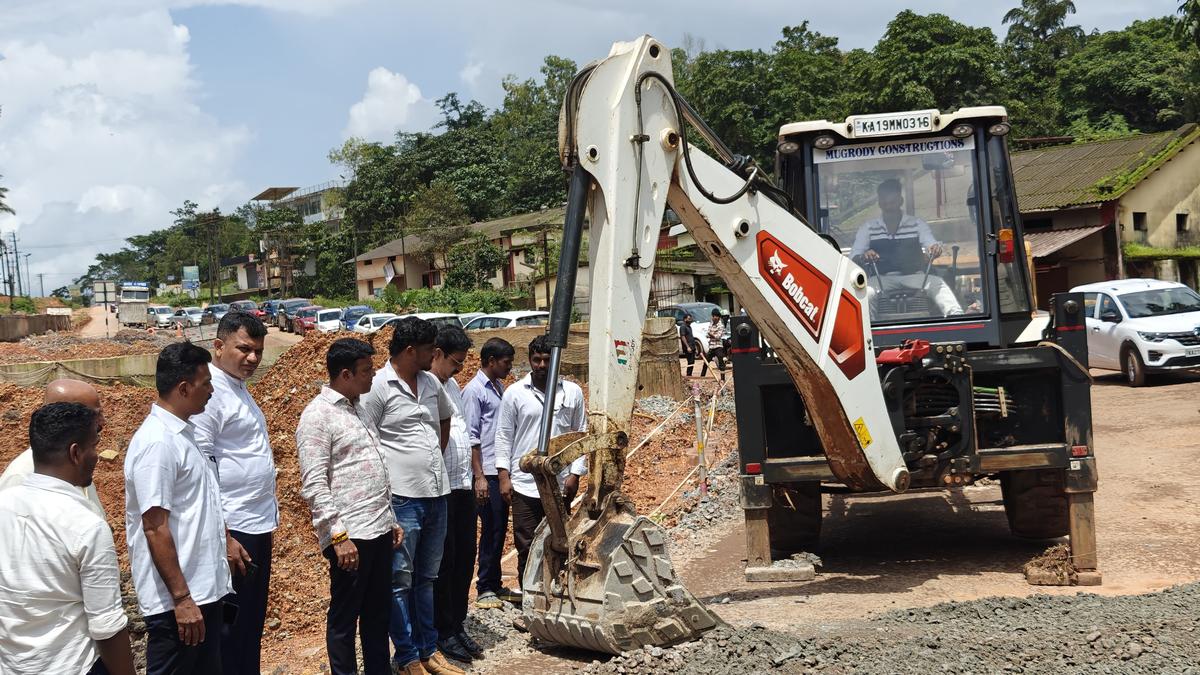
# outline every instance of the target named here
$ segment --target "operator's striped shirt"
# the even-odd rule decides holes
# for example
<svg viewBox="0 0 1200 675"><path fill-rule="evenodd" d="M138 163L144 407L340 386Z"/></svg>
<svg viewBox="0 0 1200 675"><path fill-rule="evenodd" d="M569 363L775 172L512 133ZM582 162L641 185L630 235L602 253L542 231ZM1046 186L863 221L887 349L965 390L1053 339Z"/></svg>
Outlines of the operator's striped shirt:
<svg viewBox="0 0 1200 675"><path fill-rule="evenodd" d="M858 259L868 250L874 250L879 256L878 262L871 264L870 268L882 274L893 273L917 273L924 266L925 262L922 246L927 248L937 243L927 223L920 218L910 215L904 215L894 234L890 232L880 217L863 224L858 230L851 252L851 258Z"/></svg>
<svg viewBox="0 0 1200 675"><path fill-rule="evenodd" d="M866 222L858 229L851 251L851 257L857 257L863 255L867 250L872 248L872 242L880 240L895 241L915 238L919 240L920 245L927 248L937 242L932 233L928 224L923 220L915 216L905 214L894 235L890 233L882 218L876 218Z"/></svg>

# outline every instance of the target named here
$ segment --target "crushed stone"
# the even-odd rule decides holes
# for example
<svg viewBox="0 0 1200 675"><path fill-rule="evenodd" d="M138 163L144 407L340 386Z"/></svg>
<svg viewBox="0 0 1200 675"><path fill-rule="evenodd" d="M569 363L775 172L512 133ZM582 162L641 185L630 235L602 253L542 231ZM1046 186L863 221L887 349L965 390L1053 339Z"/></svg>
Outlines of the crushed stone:
<svg viewBox="0 0 1200 675"><path fill-rule="evenodd" d="M709 673L717 672L852 673L865 675L946 673L1185 673L1200 675L1200 616L1194 609L1200 601L1200 584L1192 583L1145 595L1104 597L1091 594L984 599L889 612L873 619L854 621L838 627L836 637L787 635L758 626L714 629L697 641L668 648L640 649L588 665L582 672L594 674Z"/></svg>

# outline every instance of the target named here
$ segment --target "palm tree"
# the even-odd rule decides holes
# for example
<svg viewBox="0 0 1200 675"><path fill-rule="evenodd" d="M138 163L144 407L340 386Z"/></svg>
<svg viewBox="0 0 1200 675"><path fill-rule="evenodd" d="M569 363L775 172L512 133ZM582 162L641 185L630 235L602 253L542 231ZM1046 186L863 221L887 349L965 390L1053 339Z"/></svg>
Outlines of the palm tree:
<svg viewBox="0 0 1200 675"><path fill-rule="evenodd" d="M1181 16L1175 26L1177 39L1189 39L1200 47L1200 0L1181 0L1176 13Z"/></svg>
<svg viewBox="0 0 1200 675"><path fill-rule="evenodd" d="M5 202L5 199L8 189L0 185L0 213L7 213L15 215L15 211Z"/></svg>
<svg viewBox="0 0 1200 675"><path fill-rule="evenodd" d="M1002 23L1011 24L1006 38L1007 42L1025 46L1029 46L1040 43L1050 47L1054 58L1061 58L1070 47L1083 37L1083 30L1078 26L1066 26L1067 17L1076 12L1075 3L1070 0L1022 0L1021 6L1010 10L1003 16ZM1185 2L1196 2L1200 0L1185 0Z"/></svg>
<svg viewBox="0 0 1200 675"><path fill-rule="evenodd" d="M1001 20L1006 24L1013 24L1014 28L1021 26L1027 29L1033 37L1043 40L1047 39L1051 34L1064 27L1067 16L1076 12L1075 4L1070 0L1022 0L1021 7L1010 9Z"/></svg>

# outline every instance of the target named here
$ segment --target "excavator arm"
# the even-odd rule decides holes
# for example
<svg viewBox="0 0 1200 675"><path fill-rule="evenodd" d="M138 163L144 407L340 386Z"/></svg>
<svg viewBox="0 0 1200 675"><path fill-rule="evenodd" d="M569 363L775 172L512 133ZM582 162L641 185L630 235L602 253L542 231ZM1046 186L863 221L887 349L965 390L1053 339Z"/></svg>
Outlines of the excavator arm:
<svg viewBox="0 0 1200 675"><path fill-rule="evenodd" d="M636 390L643 322L646 316L660 226L667 205L672 208L771 345L801 392L834 474L853 489L906 490L909 478L884 401L871 343L865 273L790 211L783 196L753 165L733 155L674 90L669 49L645 35L630 43L616 43L608 57L581 70L569 89L560 129L560 151L571 178L558 279L550 320L550 382L556 382L571 313L585 217L590 214L589 250L590 294L588 433L550 439L554 386L548 387L540 446L522 458L521 467L534 474L548 515L534 542L526 571L524 608L532 633L543 640L609 652L685 640L719 622L681 586L666 554L664 531L636 514L620 489ZM592 474L580 508L569 515L553 475L582 453L588 455ZM697 130L722 161L710 157L689 144L688 128Z"/></svg>

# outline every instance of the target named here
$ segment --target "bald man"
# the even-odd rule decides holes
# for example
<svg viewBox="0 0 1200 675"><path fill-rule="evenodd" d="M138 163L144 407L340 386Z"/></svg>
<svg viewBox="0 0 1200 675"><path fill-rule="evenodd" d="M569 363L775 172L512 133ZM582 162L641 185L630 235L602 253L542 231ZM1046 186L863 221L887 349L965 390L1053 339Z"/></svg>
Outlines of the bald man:
<svg viewBox="0 0 1200 675"><path fill-rule="evenodd" d="M44 404L64 402L83 404L97 413L98 432L103 429L104 420L98 391L90 384L82 381L70 379L59 379L48 384L44 393ZM23 484L27 475L34 472L32 448L28 448L11 462L0 476L0 491ZM90 483L85 487L79 488L87 498L88 503L99 516L106 519L106 514L98 496L94 483Z"/></svg>

